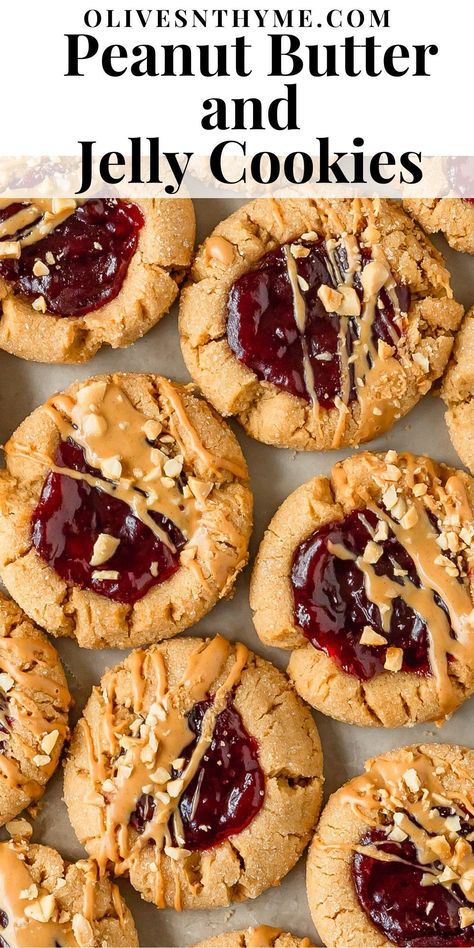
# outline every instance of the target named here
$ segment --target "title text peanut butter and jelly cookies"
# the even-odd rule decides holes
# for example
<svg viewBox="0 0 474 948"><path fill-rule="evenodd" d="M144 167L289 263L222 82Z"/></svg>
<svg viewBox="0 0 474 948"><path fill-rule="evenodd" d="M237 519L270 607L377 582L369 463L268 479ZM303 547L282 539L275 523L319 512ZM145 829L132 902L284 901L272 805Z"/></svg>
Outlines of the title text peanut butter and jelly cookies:
<svg viewBox="0 0 474 948"><path fill-rule="evenodd" d="M349 944L357 948L387 948L391 946L474 946L474 751L450 745L429 744L399 749L369 761L364 774L353 779L331 797L324 811L308 856L307 883L310 909L319 934L326 944L340 948Z"/></svg>
<svg viewBox="0 0 474 948"><path fill-rule="evenodd" d="M0 842L0 944L12 948L27 948L79 946L79 948L103 948L109 946L132 948L138 945L138 938L133 919L116 885L104 878L98 879L97 867L92 861L82 860L74 864L65 863L59 853L49 847L27 843L23 838Z"/></svg>
<svg viewBox="0 0 474 948"><path fill-rule="evenodd" d="M202 617L222 596L231 593L236 576L246 562L252 506L245 461L234 435L206 403L195 398L187 389L156 376L118 375L100 377L73 385L67 392L55 396L26 419L6 445L7 470L0 475L0 573L7 588L28 614L55 635L74 636L82 647L131 646L160 640L180 632Z"/></svg>
<svg viewBox="0 0 474 948"><path fill-rule="evenodd" d="M181 347L189 370L205 394L223 415L236 415L249 434L263 442L300 449L325 449L367 441L386 430L412 407L442 373L452 348L452 334L460 322L463 308L454 301L441 256L396 202L364 199L321 201L270 199L250 202L220 224L198 253L191 272L192 284L183 291L180 316Z"/></svg>
<svg viewBox="0 0 474 948"><path fill-rule="evenodd" d="M474 525L474 480L468 475L422 457L390 451L385 455L359 454L334 466L330 478L318 477L294 491L277 512L261 544L251 582L251 601L257 633L265 643L292 649L288 671L299 693L313 706L341 720L361 725L395 726L440 719L452 713L474 690L474 603L473 599Z"/></svg>
<svg viewBox="0 0 474 948"><path fill-rule="evenodd" d="M114 199L79 201L66 199L36 200L14 203L8 199L0 199L0 348L29 360L45 362L84 362L91 358L103 344L116 348L129 345L150 330L170 307L177 296L178 287L191 260L195 228L193 205L189 200L143 200L132 202Z"/></svg>
<svg viewBox="0 0 474 948"><path fill-rule="evenodd" d="M45 636L34 626L14 603L0 595L0 826L9 821L28 805L42 797L47 782L57 767L64 741L68 734L68 712L71 700L66 680L58 655Z"/></svg>
<svg viewBox="0 0 474 948"><path fill-rule="evenodd" d="M297 696L285 675L240 644L232 645L218 635L213 640L179 639L132 653L122 664L105 674L99 687L94 689L74 734L65 773L65 797L74 830L103 871L109 869L117 875L129 874L132 885L157 907L208 908L256 897L268 887L279 883L301 855L317 818L321 801L322 761L319 737L310 712Z"/></svg>

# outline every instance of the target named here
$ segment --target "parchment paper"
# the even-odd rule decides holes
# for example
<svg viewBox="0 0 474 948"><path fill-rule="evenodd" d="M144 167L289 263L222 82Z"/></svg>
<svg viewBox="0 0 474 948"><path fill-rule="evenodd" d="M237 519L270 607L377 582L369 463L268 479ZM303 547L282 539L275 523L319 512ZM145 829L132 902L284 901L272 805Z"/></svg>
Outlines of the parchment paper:
<svg viewBox="0 0 474 948"><path fill-rule="evenodd" d="M154 330L128 350L104 350L85 366L50 366L26 363L0 351L0 442L4 442L25 416L48 397L77 379L109 371L150 371L185 381L190 380L180 353L175 307ZM268 891L258 898L223 910L178 912L158 909L142 900L126 881L119 883L136 920L141 946L191 946L208 935L264 923L316 939L306 900L304 856L279 887ZM323 744L327 795L361 770L365 759L388 749L419 740L434 740L474 745L474 698L440 729L426 724L411 729L387 730L379 728L366 729L343 725L319 714L315 714ZM251 563L266 525L284 498L298 486L316 474L326 474L333 463L351 452L299 453L268 447L247 438L237 424L233 424L249 465L255 500L255 523L251 547ZM443 404L439 398L427 395L412 413L398 423L389 434L369 445L372 450L409 449L461 467L450 442L443 418ZM265 658L285 669L289 653L263 647L254 630L248 603L250 564L239 579L234 599L220 603L211 614L186 634L197 635L220 633L232 640L240 639ZM64 663L76 704L72 715L75 723L94 683L98 681L104 670L122 660L126 653L116 650L93 651L79 648L73 641L58 639L55 643ZM34 824L34 841L52 845L70 860L85 855L71 828L62 798L62 770L60 766L45 794L42 809ZM442 239L434 239L445 255L452 274L455 296L467 307L474 302L474 258L450 250ZM203 199L196 202L199 242L208 234L214 225L236 208L236 202Z"/></svg>

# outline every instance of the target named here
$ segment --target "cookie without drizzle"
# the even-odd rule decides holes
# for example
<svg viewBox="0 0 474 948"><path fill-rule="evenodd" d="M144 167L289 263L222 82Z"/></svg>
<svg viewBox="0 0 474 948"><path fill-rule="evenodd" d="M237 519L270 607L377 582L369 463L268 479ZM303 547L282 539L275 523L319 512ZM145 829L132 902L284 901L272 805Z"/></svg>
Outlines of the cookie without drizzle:
<svg viewBox="0 0 474 948"><path fill-rule="evenodd" d="M356 198L352 200L257 200L245 205L220 224L200 248L190 272L191 281L181 294L180 329L182 350L188 369L200 388L223 416L235 415L250 435L266 443L303 450L326 449L369 441L387 430L413 407L444 370L463 311L452 295L449 275L441 256L397 202Z"/></svg>
<svg viewBox="0 0 474 948"><path fill-rule="evenodd" d="M301 856L319 814L322 791L322 757L318 733L309 710L298 697L285 675L238 643L234 646L218 635L210 640L183 638L134 652L120 665L108 672L93 691L75 731L65 772L65 798L74 830L102 871L126 875L144 898L160 907L210 908L254 898L271 886L279 884Z"/></svg>
<svg viewBox="0 0 474 948"><path fill-rule="evenodd" d="M474 481L469 475L422 457L391 451L384 455L362 453L334 465L330 478L316 477L291 494L276 513L262 541L253 572L250 598L257 633L264 643L293 650L287 670L301 696L318 710L349 723L390 727L446 718L474 691Z"/></svg>
<svg viewBox="0 0 474 948"><path fill-rule="evenodd" d="M474 253L474 198L435 198L433 199L407 199L403 201L404 208L423 228L429 234L442 233L451 247L456 250L472 254Z"/></svg>
<svg viewBox="0 0 474 948"><path fill-rule="evenodd" d="M325 944L340 948L350 945L356 948L389 948L393 946L472 946L474 942L474 752L466 748L440 744L425 744L397 749L368 761L363 774L351 780L332 795L322 814L317 833L309 850L307 869L307 888L310 911L320 936Z"/></svg>
<svg viewBox="0 0 474 948"><path fill-rule="evenodd" d="M452 356L442 385L441 394L447 408L445 416L452 444L461 460L472 473L474 472L474 307L467 312L457 336Z"/></svg>
<svg viewBox="0 0 474 948"><path fill-rule="evenodd" d="M4 825L31 803L41 799L47 783L57 767L65 739L69 736L68 715L71 699L63 669L58 654L46 637L13 602L0 594L0 825Z"/></svg>
<svg viewBox="0 0 474 948"><path fill-rule="evenodd" d="M265 925L261 925L244 930L227 932L208 938L198 943L194 948L311 948L311 941L307 938L300 938L277 928Z"/></svg>
<svg viewBox="0 0 474 948"><path fill-rule="evenodd" d="M53 397L24 421L5 446L7 469L0 473L0 575L13 597L32 618L54 635L75 637L82 647L129 647L153 642L176 634L200 619L221 597L231 594L237 575L246 563L252 515L252 500L246 465L240 447L229 428L204 401L197 398L188 388L154 375L119 374L88 379Z"/></svg>

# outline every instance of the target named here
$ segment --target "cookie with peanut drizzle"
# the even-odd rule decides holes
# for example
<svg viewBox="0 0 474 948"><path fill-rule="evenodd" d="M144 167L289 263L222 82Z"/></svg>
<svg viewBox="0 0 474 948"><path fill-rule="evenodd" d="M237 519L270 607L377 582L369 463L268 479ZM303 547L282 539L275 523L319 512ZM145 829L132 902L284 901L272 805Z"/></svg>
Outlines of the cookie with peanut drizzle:
<svg viewBox="0 0 474 948"><path fill-rule="evenodd" d="M169 309L178 294L178 287L191 261L195 230L194 212L191 200L146 199L132 202L115 199L97 199L82 201L71 199L34 199L22 203L0 198L0 348L28 360L51 363L87 362L105 343L114 348L128 346L149 331Z"/></svg>
<svg viewBox="0 0 474 948"><path fill-rule="evenodd" d="M286 676L239 644L233 645L218 635L210 640L184 638L137 651L103 677L99 687L95 687L75 732L65 772L65 798L74 830L102 871L129 876L133 886L157 907L209 908L255 897L281 880L301 856L318 815L321 801L322 759L319 737L311 715L294 691ZM271 859L262 859L262 852L271 852Z"/></svg>
<svg viewBox="0 0 474 948"><path fill-rule="evenodd" d="M58 654L41 631L37 629L14 603L0 594L0 825L4 824L42 796L47 782L57 767L64 742L68 734L68 712L71 701L65 677Z"/></svg>
<svg viewBox="0 0 474 948"><path fill-rule="evenodd" d="M467 253L474 254L474 198L452 198L414 199L410 198L403 201L404 208L423 228L428 234L442 233L453 249Z"/></svg>
<svg viewBox="0 0 474 948"><path fill-rule="evenodd" d="M368 761L363 774L351 780L332 795L324 811L308 855L307 872L308 899L313 920L324 943L339 948L343 946L387 948L392 945L435 948L474 945L474 751L461 747L434 743L397 749Z"/></svg>
<svg viewBox="0 0 474 948"><path fill-rule="evenodd" d="M251 582L251 602L256 630L263 642L292 650L288 671L299 693L314 707L338 719L354 724L392 727L446 718L474 691L474 480L468 475L421 457L389 451L386 455L360 454L334 465L330 478L317 477L295 490L277 511L260 546Z"/></svg>
<svg viewBox="0 0 474 948"><path fill-rule="evenodd" d="M79 946L83 948L101 948L106 945L127 948L133 948L139 944L133 918L116 885L105 878L99 878L96 865L90 860L82 860L74 864L65 862L58 852L49 847L28 843L26 839L20 837L0 843L0 945L27 948Z"/></svg>
<svg viewBox="0 0 474 948"><path fill-rule="evenodd" d="M193 378L222 415L235 415L250 435L266 443L300 449L327 449L368 441L385 431L414 406L443 372L452 348L453 334L461 320L463 309L453 298L447 271L438 252L396 202L364 199L344 200L263 200L245 205L219 225L199 250L191 271L191 283L181 295L180 328L183 355Z"/></svg>
<svg viewBox="0 0 474 948"><path fill-rule="evenodd" d="M300 938L277 928L265 925L259 926L245 930L226 932L209 938L197 944L194 948L310 948L312 942L307 938Z"/></svg>
<svg viewBox="0 0 474 948"><path fill-rule="evenodd" d="M7 588L26 612L53 635L76 637L81 647L128 647L152 642L174 635L196 622L223 596L231 593L237 575L246 563L252 513L252 498L245 461L235 436L210 407L186 388L156 376L124 374L98 377L77 383L65 392L54 396L25 420L5 446L7 469L0 473L0 573Z"/></svg>
<svg viewBox="0 0 474 948"><path fill-rule="evenodd" d="M461 460L472 473L474 473L474 319L474 308L471 308L466 314L456 339L451 359L443 381L441 393L447 408L445 416L451 440L454 447Z"/></svg>

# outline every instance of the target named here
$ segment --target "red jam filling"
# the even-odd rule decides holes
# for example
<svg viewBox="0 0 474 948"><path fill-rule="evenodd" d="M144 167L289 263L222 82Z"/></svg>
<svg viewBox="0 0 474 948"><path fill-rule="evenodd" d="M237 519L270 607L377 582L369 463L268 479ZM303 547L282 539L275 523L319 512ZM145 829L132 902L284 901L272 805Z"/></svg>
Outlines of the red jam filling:
<svg viewBox="0 0 474 948"><path fill-rule="evenodd" d="M402 842L388 841L384 830L373 828L368 831L361 841L361 845L376 844L382 851L396 856L405 862L387 862L355 852L353 863L353 878L359 900L364 910L376 927L394 944L408 948L435 948L439 946L474 946L474 925L461 929L458 912L461 907L474 908L473 904L467 901L461 889L455 885L449 890L440 884L422 886L421 880L428 867L419 865L415 845L409 840ZM466 823L462 826L461 835L472 833L473 827ZM442 872L442 864L434 863L435 868Z"/></svg>
<svg viewBox="0 0 474 948"><path fill-rule="evenodd" d="M28 301L32 301L42 296L46 303L48 311L59 316L82 316L98 309L115 298L121 290L130 262L137 248L140 231L144 224L143 214L137 205L112 199L93 199L81 206L48 236L29 246L23 248L19 259L0 260L0 276L13 284L14 292ZM46 263L46 253L52 253L55 264L48 264L49 274L35 277L33 267L38 259ZM0 210L0 223L21 209L22 205L15 204Z"/></svg>
<svg viewBox="0 0 474 948"><path fill-rule="evenodd" d="M467 203L474 204L474 198L464 198L464 201Z"/></svg>
<svg viewBox="0 0 474 948"><path fill-rule="evenodd" d="M338 341L340 318L336 313L327 313L316 292L323 284L335 289L338 285L324 239L314 242L300 240L297 245L309 249L308 256L295 259L298 274L310 288L302 291L306 310L306 324L303 334L298 329L294 317L292 289L288 273L284 246L268 253L263 259L257 269L240 277L232 286L228 298L227 336L230 347L238 360L250 368L260 380L265 380L294 395L310 401L311 397L305 382L304 359L304 342L313 372L316 397L322 407L331 408L342 390ZM400 330L395 321L394 307L386 289L382 288L379 294L373 324L373 338L394 345L390 330L400 337ZM353 353L353 342L358 336L358 320L354 317L349 319L346 340L348 357ZM346 251L340 246L335 252L342 283L349 266ZM410 297L408 287L397 285L396 289L401 311L408 311ZM350 364L350 402L357 398L353 364ZM370 249L360 248L362 268L371 261ZM359 274L355 273L353 286L361 300L363 295Z"/></svg>
<svg viewBox="0 0 474 948"><path fill-rule="evenodd" d="M265 778L259 762L257 741L246 731L239 713L231 703L217 716L211 745L204 755L197 773L180 799L179 810L182 822L185 848L193 851L209 849L242 832L253 820L263 805L265 790ZM182 755L185 761L189 761L200 734L204 715L212 703L210 699L195 705L188 718L188 724L195 737ZM144 830L146 822L152 818L155 808L152 795L142 795L130 821L131 825L140 832ZM181 772L173 771L173 777L179 776Z"/></svg>
<svg viewBox="0 0 474 948"><path fill-rule="evenodd" d="M388 638L388 646L402 648L404 652L403 670L423 675L430 674L427 629L425 623L405 602L401 596L393 600L393 609L389 633L384 631L378 606L367 598L363 573L353 560L342 560L329 551L328 543L343 545L351 553L362 555L368 542L374 537L368 526L376 527L377 517L373 511L364 509L351 512L345 519L325 525L310 536L297 547L293 560L291 579L293 589L295 621L315 648L324 652L344 671L362 680L368 680L384 671L386 647L362 645L360 639L365 626L369 625L379 634ZM377 575L385 575L401 585L403 581L394 571L399 568L406 570L409 579L417 586L421 585L414 562L390 530L388 539L377 541L384 551L373 567ZM441 608L446 608L436 593L435 599Z"/></svg>
<svg viewBox="0 0 474 948"><path fill-rule="evenodd" d="M32 516L32 537L34 546L41 557L61 578L82 588L91 590L110 599L131 605L144 596L149 589L171 577L179 567L179 553L186 541L180 530L170 520L151 510L150 515L169 538L175 548L175 553L157 537L152 530L134 515L126 503L83 481L51 471L45 480L39 502ZM98 475L86 462L82 448L70 438L60 444L55 459L55 465L91 474ZM120 544L111 558L99 568L90 566L94 545L101 532L120 539ZM118 572L118 579L93 578L96 570Z"/></svg>

